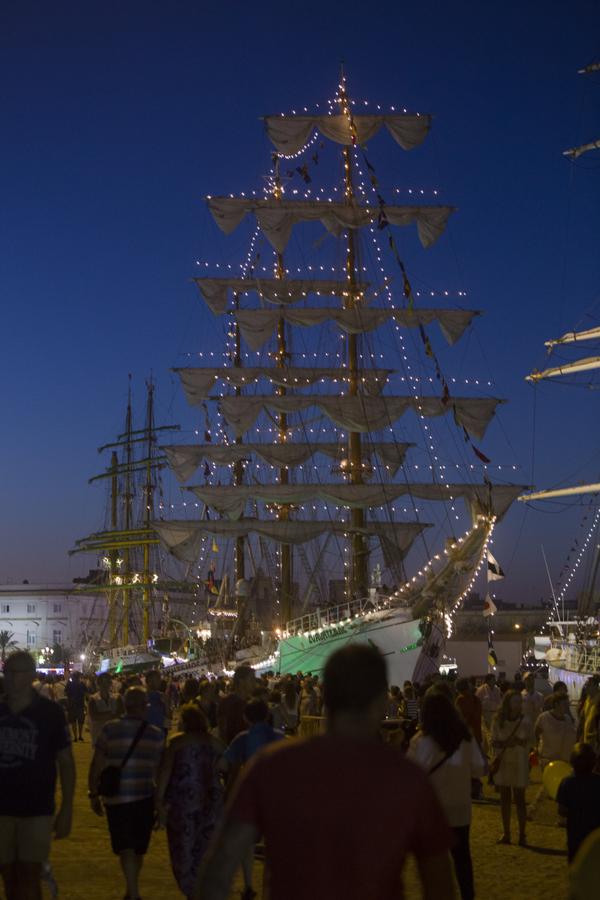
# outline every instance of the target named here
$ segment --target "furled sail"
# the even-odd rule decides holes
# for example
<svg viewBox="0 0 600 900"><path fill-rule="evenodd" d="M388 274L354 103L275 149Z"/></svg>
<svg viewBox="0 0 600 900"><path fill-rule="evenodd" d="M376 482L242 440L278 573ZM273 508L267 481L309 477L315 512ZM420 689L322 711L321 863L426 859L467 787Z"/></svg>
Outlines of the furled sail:
<svg viewBox="0 0 600 900"><path fill-rule="evenodd" d="M400 146L406 150L414 149L423 142L431 126L431 116L426 114L395 114L365 115L357 114L352 116L353 130L351 130L348 115L277 115L265 117L266 129L270 139L278 151L288 154L297 153L307 142L312 132L316 130L329 139L344 146L356 142L361 145L367 142L384 126Z"/></svg>
<svg viewBox="0 0 600 900"><path fill-rule="evenodd" d="M586 153L593 150L600 149L600 139L597 139L576 147L563 151L563 155L576 159Z"/></svg>
<svg viewBox="0 0 600 900"><path fill-rule="evenodd" d="M189 488L201 501L229 519L238 519L242 517L248 500L254 500L272 504L303 505L315 499L351 508L379 507L393 502L406 493L423 500L448 502L459 498L466 500L474 522L480 514L494 515L499 519L523 490L523 486L503 485L430 483L376 484L365 484L355 485L342 483L328 484L281 484L234 486L194 486Z"/></svg>
<svg viewBox="0 0 600 900"><path fill-rule="evenodd" d="M596 494L600 492L600 483L593 483L589 484L578 485L555 489L549 489L535 492L531 492L518 496L518 501L527 502L541 499L541 500L565 497L570 496L578 496L588 494Z"/></svg>
<svg viewBox="0 0 600 900"><path fill-rule="evenodd" d="M219 400L222 414L239 438L250 428L264 409L272 409L280 413L289 413L303 410L313 406L318 407L336 425L350 431L365 433L388 427L411 408L427 417L434 417L453 412L457 423L478 439L483 437L488 425L495 413L496 406L503 401L493 398L453 398L446 402L438 397L371 397L365 403L365 398L358 396L333 397L321 395L303 396L298 395L282 397L253 395L248 397L224 397Z"/></svg>
<svg viewBox="0 0 600 900"><path fill-rule="evenodd" d="M202 538L207 534L228 538L246 537L253 533L271 540L287 544L301 544L317 538L326 533L341 535L359 533L366 537L375 536L393 545L397 553L404 557L414 541L425 528L431 527L428 523L414 522L379 523L375 522L359 526L341 522L308 520L275 521L252 519L241 519L237 521L204 519L200 521L177 520L152 522L152 526L168 550L178 559L192 564L198 559Z"/></svg>
<svg viewBox="0 0 600 900"><path fill-rule="evenodd" d="M316 443L297 442L275 444L259 443L234 444L172 445L160 448L165 452L172 469L181 483L187 481L205 460L220 465L230 465L239 460L245 460L255 456L261 459L267 464L277 468L300 466L316 454L321 453L335 460L344 460L349 452L343 443L326 442ZM407 443L383 442L374 442L363 448L362 459L369 460L375 454L387 468L392 476L403 463L408 448L414 445Z"/></svg>
<svg viewBox="0 0 600 900"><path fill-rule="evenodd" d="M534 382L553 377L575 374L579 372L595 370L600 368L600 356L595 356L549 368L542 371L535 371L526 377L527 381Z"/></svg>
<svg viewBox="0 0 600 900"><path fill-rule="evenodd" d="M573 343L591 340L600 340L600 327L597 326L590 329L578 332L574 331L568 332L561 336L560 338L551 340L545 342L545 346L551 348L560 344Z"/></svg>
<svg viewBox="0 0 600 900"><path fill-rule="evenodd" d="M227 308L228 292L237 293L255 292L264 300L270 303L280 305L292 304L304 299L310 294L333 296L343 299L349 297L351 292L354 298L362 299L369 287L369 283L357 283L351 291L347 281L316 279L207 278L200 277L193 279L206 303L215 314L224 314Z"/></svg>
<svg viewBox="0 0 600 900"><path fill-rule="evenodd" d="M283 253L291 235L292 226L300 222L320 221L327 230L338 237L344 229L364 227L377 218L380 211L378 207L364 207L337 202L310 200L293 201L247 197L208 197L208 206L217 224L226 235L232 233L248 213L254 213L265 236L277 252ZM393 225L404 226L416 223L420 240L424 247L430 247L442 234L454 207L437 205L425 206L385 206L385 212L388 222Z"/></svg>
<svg viewBox="0 0 600 900"><path fill-rule="evenodd" d="M238 310L235 314L242 336L252 351L257 351L270 339L281 318L291 325L309 327L323 324L328 321L335 322L346 334L362 334L373 330L390 321L394 321L405 327L416 327L437 321L446 340L452 345L460 338L474 317L478 313L474 311L437 309L387 309L358 307L351 309L327 308L268 310L255 309L247 310Z"/></svg>
<svg viewBox="0 0 600 900"><path fill-rule="evenodd" d="M239 388L255 383L261 378L266 378L278 386L294 388L306 387L321 381L342 382L349 377L344 369L329 367L294 367L280 368L272 366L260 367L230 367L203 367L177 368L173 370L179 375L190 405L198 405L208 398L216 382L220 380ZM380 394L394 370L386 369L366 369L358 371L359 388L365 393L371 395Z"/></svg>

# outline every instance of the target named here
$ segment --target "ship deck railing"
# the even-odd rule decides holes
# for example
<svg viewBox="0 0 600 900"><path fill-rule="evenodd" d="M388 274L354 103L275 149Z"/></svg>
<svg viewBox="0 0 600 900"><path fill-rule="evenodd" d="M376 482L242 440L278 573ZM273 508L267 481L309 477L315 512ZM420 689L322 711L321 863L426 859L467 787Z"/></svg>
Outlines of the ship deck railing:
<svg viewBox="0 0 600 900"><path fill-rule="evenodd" d="M367 613L389 609L392 605L389 598L381 596L375 599L371 598L355 599L336 606L320 609L290 621L286 625L285 632L287 636L305 633L346 623Z"/></svg>
<svg viewBox="0 0 600 900"><path fill-rule="evenodd" d="M596 674L600 671L600 648L596 646L591 647L581 646L568 648L566 661L567 667L583 674L587 674L591 675Z"/></svg>

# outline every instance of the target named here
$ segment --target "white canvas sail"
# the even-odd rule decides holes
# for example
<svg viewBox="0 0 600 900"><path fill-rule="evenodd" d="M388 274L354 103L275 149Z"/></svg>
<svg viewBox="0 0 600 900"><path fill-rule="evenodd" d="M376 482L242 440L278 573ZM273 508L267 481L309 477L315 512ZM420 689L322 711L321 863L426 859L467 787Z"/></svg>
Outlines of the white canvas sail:
<svg viewBox="0 0 600 900"><path fill-rule="evenodd" d="M272 304L281 305L293 304L305 299L311 295L337 297L344 300L351 296L360 301L365 297L370 285L360 281L350 289L347 280L301 279L285 278L281 279L265 278L209 278L202 277L194 279L205 302L216 315L226 312L229 294L239 294L256 293L260 298Z"/></svg>
<svg viewBox="0 0 600 900"><path fill-rule="evenodd" d="M243 516L247 504L250 500L279 505L288 504L301 505L317 500L352 508L369 508L385 506L408 494L423 500L445 502L463 499L467 502L474 522L480 514L493 515L500 519L521 491L523 487L511 485L490 485L413 483L395 484L366 484L358 485L329 483L325 484L218 486L194 486L189 488L202 502L231 519L238 519Z"/></svg>
<svg viewBox="0 0 600 900"><path fill-rule="evenodd" d="M256 457L274 468L289 468L301 465L316 455L321 454L338 461L344 460L349 453L345 443L321 442L303 442L269 444L265 443L184 445L171 445L162 447L177 478L182 482L188 481L205 460L220 465L232 465L234 462ZM376 455L392 477L404 461L407 450L412 444L404 442L368 442L363 451L363 459L369 461Z"/></svg>
<svg viewBox="0 0 600 900"><path fill-rule="evenodd" d="M266 238L278 253L284 252L290 237L293 226L301 222L320 221L331 234L339 236L344 229L355 229L364 227L376 220L379 214L379 208L316 200L300 200L296 201L254 198L250 197L208 197L208 206L217 224L225 234L231 234L249 212L255 214L259 225ZM422 206L407 205L399 206L385 206L385 214L390 225L403 226L416 224L420 241L425 248L431 247L441 235L454 208L440 205Z"/></svg>
<svg viewBox="0 0 600 900"><path fill-rule="evenodd" d="M239 438L251 428L262 411L269 408L281 413L297 412L314 406L319 409L337 426L359 433L366 433L388 427L409 410L413 410L428 418L453 413L457 422L478 439L482 438L501 400L494 398L453 398L449 403L434 397L371 397L367 401L359 396L329 397L316 394L312 396L292 396L280 397L270 396L224 397L219 400L221 412Z"/></svg>
<svg viewBox="0 0 600 900"><path fill-rule="evenodd" d="M318 130L322 135L335 142L346 146L356 142L361 145L370 140L383 126L404 150L410 150L420 145L427 135L431 125L431 117L426 114L394 114L372 115L357 114L352 116L352 129L346 115L277 115L265 117L266 130L276 149L283 153L290 154L296 153L305 145L313 131Z"/></svg>
<svg viewBox="0 0 600 900"><path fill-rule="evenodd" d="M328 308L308 309L286 309L278 311L253 309L236 311L234 315L239 325L242 336L252 351L258 351L273 335L281 320L295 326L312 327L332 322L347 334L363 334L371 331L388 322L395 322L404 327L413 328L437 322L447 342L452 345L458 341L477 313L477 311L433 309L382 309L359 307L351 309Z"/></svg>
<svg viewBox="0 0 600 900"><path fill-rule="evenodd" d="M189 405L198 405L205 401L218 381L222 381L236 388L243 388L264 379L275 385L293 388L302 388L321 382L328 386L345 385L349 376L339 367L291 367L279 368L271 366L230 367L199 367L173 369L180 377ZM389 369L364 369L359 372L359 383L361 391L370 395L377 395L381 393L393 371Z"/></svg>
<svg viewBox="0 0 600 900"><path fill-rule="evenodd" d="M153 527L169 550L180 560L193 563L199 558L202 538L207 534L228 538L246 537L252 533L279 543L300 544L316 539L327 533L342 536L358 532L366 537L380 537L391 543L400 555L404 555L418 536L427 528L432 527L427 523L415 522L369 523L357 528L349 523L312 520L276 521L253 519L241 519L237 521L204 519L200 521L154 521Z"/></svg>

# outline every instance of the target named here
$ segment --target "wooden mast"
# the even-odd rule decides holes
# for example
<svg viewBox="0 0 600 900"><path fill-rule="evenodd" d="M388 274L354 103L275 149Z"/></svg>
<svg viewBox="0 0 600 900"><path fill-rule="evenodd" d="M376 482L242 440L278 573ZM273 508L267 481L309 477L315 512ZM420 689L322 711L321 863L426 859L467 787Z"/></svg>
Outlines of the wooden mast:
<svg viewBox="0 0 600 900"><path fill-rule="evenodd" d="M351 593L358 597L365 596L367 589L367 549L363 535L354 532L351 539L351 554L350 585ZM346 277L349 289L348 294L344 301L344 309L351 309L355 307L357 282L356 275L356 237L353 229L347 228ZM348 454L351 485L363 485L361 433L350 431L348 435ZM358 335L349 333L346 340L348 373L349 379L348 396L358 395L359 378ZM354 206L355 200L351 146L344 146L342 151L345 194L345 202L350 206ZM346 89L345 77L342 70L340 86L340 102L342 114L346 116L351 130L351 110ZM364 509L351 509L350 518L351 524L356 527L363 527L365 520Z"/></svg>
<svg viewBox="0 0 600 900"><path fill-rule="evenodd" d="M118 632L116 610L116 603L117 597L114 589L115 579L118 572L117 560L118 558L118 549L115 548L109 551L109 563L110 583L111 587L108 594L108 613L109 639L111 648L118 645ZM118 457L117 452L113 450L111 457L111 529L116 532L118 525Z"/></svg>
<svg viewBox="0 0 600 900"><path fill-rule="evenodd" d="M132 432L131 385L128 394L125 435L126 439L126 462L124 499L125 513L125 531L130 532L132 525L132 481L131 477L132 455L132 446L131 442ZM123 556L124 564L123 575L123 616L122 635L123 645L128 646L129 640L131 581L130 549L126 545Z"/></svg>
<svg viewBox="0 0 600 900"><path fill-rule="evenodd" d="M281 561L281 578L280 623L283 628L292 617L292 590L293 586L292 549L290 544L284 542L280 545ZM286 339L285 322L282 316L278 321L277 332L277 342L276 365L281 369L286 368L289 356ZM280 200L283 193L280 176L279 157L276 155L273 185L273 194L276 200ZM278 438L280 443L285 443L287 439L287 429L288 425L286 413L280 413L278 419ZM282 280L285 276L285 270L282 253L276 253L275 277ZM278 521L288 521L290 514L290 505L283 504L278 507ZM279 484L284 485L289 484L289 473L287 467L283 466L279 469ZM277 390L278 395L284 397L287 393L286 387L282 385Z"/></svg>
<svg viewBox="0 0 600 900"><path fill-rule="evenodd" d="M146 411L147 445L146 480L144 491L145 509L144 521L146 529L150 529L153 513L153 503L154 485L152 479L152 460L154 415L153 410L153 385L151 381L147 383L147 407ZM151 579L150 564L150 544L146 541L143 546L143 586L142 590L143 622L143 642L146 644L150 637L150 602L151 592L150 583Z"/></svg>
<svg viewBox="0 0 600 900"><path fill-rule="evenodd" d="M245 539L242 537L236 537L235 564L235 574L236 584L240 580L245 578ZM236 319L235 334L235 340L234 365L237 369L242 366L241 351L241 341L239 325ZM242 460L236 460L233 467L234 483L237 486L241 486L243 482L244 469ZM236 311L239 309L239 296L236 292L234 295L234 303ZM236 386L235 391L235 396L241 396L241 388ZM243 443L242 436L236 438L235 442L239 445ZM242 613L238 605L238 616Z"/></svg>

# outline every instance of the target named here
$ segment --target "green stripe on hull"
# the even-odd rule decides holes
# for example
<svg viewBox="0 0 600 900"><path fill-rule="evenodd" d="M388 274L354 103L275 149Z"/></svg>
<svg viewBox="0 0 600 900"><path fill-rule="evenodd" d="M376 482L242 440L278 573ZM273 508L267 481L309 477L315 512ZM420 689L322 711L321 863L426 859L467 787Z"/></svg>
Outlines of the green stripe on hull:
<svg viewBox="0 0 600 900"><path fill-rule="evenodd" d="M335 651L353 642L368 643L377 647L388 660L390 683L398 683L400 676L404 679L411 678L420 652L421 634L419 627L419 620L398 621L388 618L369 622L347 623L328 626L308 634L290 636L282 640L279 645L280 654L278 671L282 674L294 674L299 671L306 673L321 674L329 656Z"/></svg>

